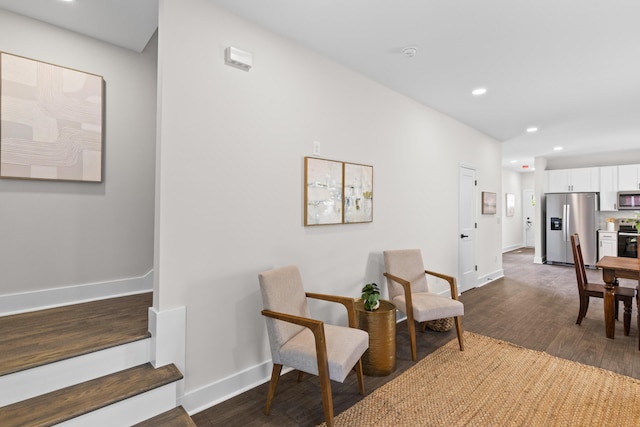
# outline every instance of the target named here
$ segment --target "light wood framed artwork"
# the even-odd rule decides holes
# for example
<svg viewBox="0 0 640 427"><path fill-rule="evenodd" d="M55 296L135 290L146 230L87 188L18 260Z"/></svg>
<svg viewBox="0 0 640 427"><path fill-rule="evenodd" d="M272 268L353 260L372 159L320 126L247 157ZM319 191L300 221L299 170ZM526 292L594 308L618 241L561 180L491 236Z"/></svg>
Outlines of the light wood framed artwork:
<svg viewBox="0 0 640 427"><path fill-rule="evenodd" d="M506 193L506 202L505 206L506 212L505 212L507 217L509 217L514 216L515 210L515 194L510 193Z"/></svg>
<svg viewBox="0 0 640 427"><path fill-rule="evenodd" d="M497 201L495 192L482 192L482 214L496 214Z"/></svg>
<svg viewBox="0 0 640 427"><path fill-rule="evenodd" d="M305 157L304 176L304 226L318 225L341 224L343 221L343 204L342 200L343 188L343 162L309 157Z"/></svg>
<svg viewBox="0 0 640 427"><path fill-rule="evenodd" d="M0 51L0 177L20 179L101 182L103 178L103 162L104 82L101 76L95 75L6 53Z"/></svg>
<svg viewBox="0 0 640 427"><path fill-rule="evenodd" d="M344 203L344 223L353 223L372 222L373 218L373 166L350 163L344 162L344 189L343 193Z"/></svg>

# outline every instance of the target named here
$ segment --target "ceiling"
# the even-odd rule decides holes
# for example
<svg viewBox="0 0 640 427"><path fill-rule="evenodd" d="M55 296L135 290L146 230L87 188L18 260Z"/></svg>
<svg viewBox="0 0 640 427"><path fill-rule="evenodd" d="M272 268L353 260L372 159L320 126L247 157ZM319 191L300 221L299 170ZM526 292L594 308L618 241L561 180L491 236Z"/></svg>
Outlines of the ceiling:
<svg viewBox="0 0 640 427"><path fill-rule="evenodd" d="M323 0L209 0L247 19L295 41L369 77L392 89L459 120L503 142L503 166L521 171L531 170L536 155L550 158L639 149L640 141L640 1L633 0ZM55 0L0 0L0 7L140 52L157 28L158 0L76 0L72 3ZM409 46L417 48L415 57L404 56L402 49ZM471 96L471 90L486 87L487 93L481 96ZM526 133L528 127L538 127L538 132Z"/></svg>

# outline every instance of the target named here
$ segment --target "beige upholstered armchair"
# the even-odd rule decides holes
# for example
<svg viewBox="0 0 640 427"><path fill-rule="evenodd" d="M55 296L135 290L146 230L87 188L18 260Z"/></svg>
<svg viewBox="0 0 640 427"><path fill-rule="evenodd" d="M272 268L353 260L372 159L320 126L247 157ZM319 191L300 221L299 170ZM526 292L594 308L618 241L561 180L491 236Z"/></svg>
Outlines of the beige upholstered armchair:
<svg viewBox="0 0 640 427"><path fill-rule="evenodd" d="M464 315L464 306L458 299L456 280L454 277L431 271L425 270L420 249L405 249L384 251L384 258L389 297L399 310L406 313L411 346L412 358L415 362L417 358L415 326L414 321L421 323L423 332L427 321L445 318L454 317L460 349L464 351L462 322L460 317ZM446 297L430 292L426 277L428 274L445 280L449 283L451 290L451 298Z"/></svg>
<svg viewBox="0 0 640 427"><path fill-rule="evenodd" d="M358 377L360 393L364 395L364 382L361 357L368 347L369 338L367 333L356 328L354 298L305 293L299 269L293 265L267 271L259 274L259 279L264 309L262 313L265 317L272 355L273 369L264 414L269 414L279 378L283 365L308 373L319 376L325 417L328 426L333 426L333 406L330 380L343 382L351 370L355 369ZM322 321L311 319L306 299L308 297L341 303L347 308L349 327L324 324Z"/></svg>

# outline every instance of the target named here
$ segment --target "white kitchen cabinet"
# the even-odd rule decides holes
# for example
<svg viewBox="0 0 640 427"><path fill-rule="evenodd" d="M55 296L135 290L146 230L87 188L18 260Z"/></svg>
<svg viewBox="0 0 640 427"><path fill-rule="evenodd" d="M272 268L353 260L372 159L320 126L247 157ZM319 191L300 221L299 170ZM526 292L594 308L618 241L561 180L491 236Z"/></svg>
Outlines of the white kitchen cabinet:
<svg viewBox="0 0 640 427"><path fill-rule="evenodd" d="M636 164L632 165L622 165L618 166L618 187L619 191L631 191L640 189L640 165Z"/></svg>
<svg viewBox="0 0 640 427"><path fill-rule="evenodd" d="M600 211L613 211L617 210L618 175L618 166L609 166L605 167L600 167Z"/></svg>
<svg viewBox="0 0 640 427"><path fill-rule="evenodd" d="M600 230L598 234L599 235L598 254L598 260L605 256L617 256L617 235L616 231L612 232Z"/></svg>
<svg viewBox="0 0 640 427"><path fill-rule="evenodd" d="M546 171L547 185L547 193L562 192L598 192L600 188L599 171L599 167L592 167L590 168L564 169L560 170L550 170Z"/></svg>

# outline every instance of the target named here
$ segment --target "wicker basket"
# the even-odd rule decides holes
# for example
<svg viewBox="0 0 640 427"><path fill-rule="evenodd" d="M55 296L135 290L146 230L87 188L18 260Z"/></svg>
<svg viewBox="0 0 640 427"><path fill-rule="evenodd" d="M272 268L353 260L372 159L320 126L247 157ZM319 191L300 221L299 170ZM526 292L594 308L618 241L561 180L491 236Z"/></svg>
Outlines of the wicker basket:
<svg viewBox="0 0 640 427"><path fill-rule="evenodd" d="M454 326L454 321L453 317L448 317L450 318L446 318L429 321L426 321L426 326L430 329L436 331L444 332L445 331L449 331Z"/></svg>

